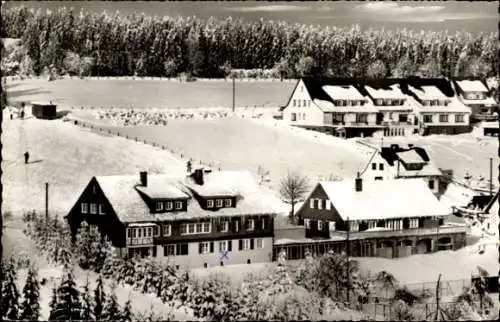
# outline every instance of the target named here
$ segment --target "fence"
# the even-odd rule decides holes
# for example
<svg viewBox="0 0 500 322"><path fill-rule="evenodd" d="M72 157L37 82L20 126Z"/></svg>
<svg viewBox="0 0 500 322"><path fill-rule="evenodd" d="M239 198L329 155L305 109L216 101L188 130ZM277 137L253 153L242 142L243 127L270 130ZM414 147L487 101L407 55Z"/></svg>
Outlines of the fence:
<svg viewBox="0 0 500 322"><path fill-rule="evenodd" d="M375 320L380 321L384 320L387 321L391 321L397 318L397 314L392 303L366 303L358 306L357 309L358 309ZM418 307L414 308L413 312L417 315L415 320L432 320L437 309L437 305L434 301L433 303L423 303L418 305ZM445 310L452 306L456 302L444 302L440 301L440 308Z"/></svg>

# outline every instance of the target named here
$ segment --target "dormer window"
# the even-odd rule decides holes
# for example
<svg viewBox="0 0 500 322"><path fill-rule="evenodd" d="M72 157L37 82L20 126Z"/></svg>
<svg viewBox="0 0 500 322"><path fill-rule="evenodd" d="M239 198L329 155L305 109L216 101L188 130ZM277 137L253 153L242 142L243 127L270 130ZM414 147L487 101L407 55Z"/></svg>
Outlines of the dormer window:
<svg viewBox="0 0 500 322"><path fill-rule="evenodd" d="M172 210L173 208L173 202L169 202L171 201L165 203L165 209L168 210Z"/></svg>
<svg viewBox="0 0 500 322"><path fill-rule="evenodd" d="M182 202L181 201L177 201L176 200L175 205L176 210L181 210L183 205L182 206Z"/></svg>
<svg viewBox="0 0 500 322"><path fill-rule="evenodd" d="M375 101L376 105L380 106L383 105L383 100L382 99L378 99Z"/></svg>
<svg viewBox="0 0 500 322"><path fill-rule="evenodd" d="M207 208L213 208L214 206L214 200L207 200Z"/></svg>
<svg viewBox="0 0 500 322"><path fill-rule="evenodd" d="M225 207L231 207L232 205L232 200L230 199L225 199Z"/></svg>
<svg viewBox="0 0 500 322"><path fill-rule="evenodd" d="M360 101L355 100L353 101L352 102L353 107L354 106L358 106L359 102Z"/></svg>
<svg viewBox="0 0 500 322"><path fill-rule="evenodd" d="M222 208L223 206L223 200L221 199L217 199L216 202L216 207L218 208Z"/></svg>
<svg viewBox="0 0 500 322"><path fill-rule="evenodd" d="M156 205L156 211L160 211L163 210L163 203L161 202L157 202Z"/></svg>

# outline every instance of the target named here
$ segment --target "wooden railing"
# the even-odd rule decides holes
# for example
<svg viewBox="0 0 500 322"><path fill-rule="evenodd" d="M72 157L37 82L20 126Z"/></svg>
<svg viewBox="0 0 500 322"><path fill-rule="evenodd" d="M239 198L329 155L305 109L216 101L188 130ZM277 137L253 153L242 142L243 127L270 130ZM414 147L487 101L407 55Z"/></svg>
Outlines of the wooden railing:
<svg viewBox="0 0 500 322"><path fill-rule="evenodd" d="M407 229L399 230L390 230L351 232L349 234L349 239L361 239L377 237L385 237L390 238L390 237L413 236L438 235L453 233L465 233L468 229L464 226L458 226L447 225L438 227L428 228ZM331 237L347 238L347 232L341 231L337 231L333 232L329 232Z"/></svg>
<svg viewBox="0 0 500 322"><path fill-rule="evenodd" d="M141 238L126 238L127 246L132 246L149 245L153 245L153 237L143 237Z"/></svg>

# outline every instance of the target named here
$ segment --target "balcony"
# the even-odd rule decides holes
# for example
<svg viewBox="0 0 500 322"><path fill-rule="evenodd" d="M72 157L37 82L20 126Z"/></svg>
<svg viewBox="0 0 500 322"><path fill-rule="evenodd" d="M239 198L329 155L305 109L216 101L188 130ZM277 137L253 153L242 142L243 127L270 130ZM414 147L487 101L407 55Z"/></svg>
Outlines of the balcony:
<svg viewBox="0 0 500 322"><path fill-rule="evenodd" d="M379 238L404 237L405 236L418 236L437 235L457 233L466 233L467 229L466 226L450 225L445 225L438 227L430 228L404 229L402 230L381 230L373 231L351 232L349 234L349 239L354 240L358 239ZM331 239L337 239L341 240L347 238L347 232L341 231L337 231L333 232L330 232Z"/></svg>
<svg viewBox="0 0 500 322"><path fill-rule="evenodd" d="M140 238L127 238L126 241L127 246L153 246L153 237L144 237Z"/></svg>

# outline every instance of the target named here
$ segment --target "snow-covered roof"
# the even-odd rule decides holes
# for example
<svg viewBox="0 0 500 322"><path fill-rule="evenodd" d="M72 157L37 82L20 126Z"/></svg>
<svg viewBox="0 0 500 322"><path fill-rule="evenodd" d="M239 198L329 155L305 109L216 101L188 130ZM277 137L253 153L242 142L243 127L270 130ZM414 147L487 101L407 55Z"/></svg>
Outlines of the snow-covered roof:
<svg viewBox="0 0 500 322"><path fill-rule="evenodd" d="M448 105L424 106L412 99L412 103L420 113L431 113L436 112L443 113L441 112L450 113L471 113L471 108L464 104L461 100L456 97L452 98L446 98L449 102Z"/></svg>
<svg viewBox="0 0 500 322"><path fill-rule="evenodd" d="M365 100L365 97L352 85L326 85L321 88L334 100Z"/></svg>
<svg viewBox="0 0 500 322"><path fill-rule="evenodd" d="M319 183L324 190L332 204L343 220L377 220L381 219L436 216L444 216L450 214L450 210L441 204L429 188L423 179L400 179L376 181L363 180L363 186L362 191L358 192L355 189L355 179L349 179L341 181L324 181Z"/></svg>
<svg viewBox="0 0 500 322"><path fill-rule="evenodd" d="M175 176L170 176L154 174L148 174L148 185L152 182L163 182L169 187L164 190L158 188L147 191L153 194L159 193L162 197L166 194L175 193L178 197L185 196L190 197L186 211L171 213L151 213L148 206L138 191L139 175L97 176L95 178L119 219L123 222L151 222L178 219L187 219L249 215L275 214L277 212L266 197L253 177L248 171L221 171L221 172L204 173L204 180L208 190L217 188L238 192L236 207L223 208L213 211L202 209L200 205L188 187L193 187L192 179L183 175Z"/></svg>
<svg viewBox="0 0 500 322"><path fill-rule="evenodd" d="M419 99L424 100L449 100L449 97L448 97L444 94L435 86L421 86L420 88L416 88L411 86L409 86L410 90L416 94Z"/></svg>
<svg viewBox="0 0 500 322"><path fill-rule="evenodd" d="M353 106L337 106L332 103L331 102L317 99L313 100L314 105L315 104L324 112L330 112L345 113L349 112L370 113L374 113L378 112L378 109L373 106L374 105L369 104Z"/></svg>
<svg viewBox="0 0 500 322"><path fill-rule="evenodd" d="M488 90L484 84L481 81L477 80L461 80L463 81L458 81L456 82L462 91L467 92L488 92Z"/></svg>
<svg viewBox="0 0 500 322"><path fill-rule="evenodd" d="M147 186L137 186L136 189L140 191L152 199L187 199L191 197L173 184L178 178L162 175L148 175L148 181Z"/></svg>
<svg viewBox="0 0 500 322"><path fill-rule="evenodd" d="M425 163L425 159L424 161L421 156L414 150L406 150L408 151L397 152L396 154L400 160L407 164L412 163Z"/></svg>
<svg viewBox="0 0 500 322"><path fill-rule="evenodd" d="M379 88L376 89L370 86L365 86L366 91L369 93L372 98L377 99L405 99L407 98L405 94L403 94L399 87L395 84L391 86L390 85L389 89Z"/></svg>

